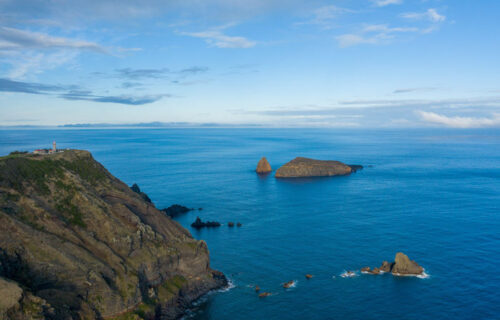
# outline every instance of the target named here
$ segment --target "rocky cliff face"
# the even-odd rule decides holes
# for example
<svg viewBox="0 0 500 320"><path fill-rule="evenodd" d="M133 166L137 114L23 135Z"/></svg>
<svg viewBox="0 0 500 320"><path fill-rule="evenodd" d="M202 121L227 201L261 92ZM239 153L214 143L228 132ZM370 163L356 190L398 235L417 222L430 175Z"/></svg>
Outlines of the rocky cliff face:
<svg viewBox="0 0 500 320"><path fill-rule="evenodd" d="M16 155L0 158L0 301L9 296L9 303L0 304L0 313L14 319L31 319L23 305L35 306L33 312L49 319L98 319L129 315L134 319L170 319L178 317L189 303L212 289L226 285L227 281L222 274L210 268L208 251L205 242L193 239L190 233L112 175L86 151L71 150L51 155Z"/></svg>
<svg viewBox="0 0 500 320"><path fill-rule="evenodd" d="M277 170L275 176L279 178L313 177L327 176L346 175L351 174L353 171L350 166L338 161L316 160L302 157L298 157L284 165Z"/></svg>

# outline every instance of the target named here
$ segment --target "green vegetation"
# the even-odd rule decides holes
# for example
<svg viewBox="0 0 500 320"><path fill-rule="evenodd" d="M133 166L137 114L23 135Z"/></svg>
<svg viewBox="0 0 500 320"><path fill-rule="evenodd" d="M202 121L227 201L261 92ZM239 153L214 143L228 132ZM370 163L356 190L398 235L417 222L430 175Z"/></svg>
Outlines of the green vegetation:
<svg viewBox="0 0 500 320"><path fill-rule="evenodd" d="M2 184L15 190L22 193L25 189L23 182L31 185L44 196L50 194L50 190L46 182L52 177L62 178L64 175L60 163L60 161L47 159L35 160L25 156L21 157L15 157L7 156L0 159L0 175L3 179Z"/></svg>
<svg viewBox="0 0 500 320"><path fill-rule="evenodd" d="M21 155L28 154L28 151L16 151L18 150L10 152L9 156L10 154L10 156L17 155Z"/></svg>
<svg viewBox="0 0 500 320"><path fill-rule="evenodd" d="M84 228L87 226L83 220L83 215L77 206L75 206L72 202L73 195L71 194L61 200L56 203L55 207L66 219L69 224L75 225Z"/></svg>
<svg viewBox="0 0 500 320"><path fill-rule="evenodd" d="M179 291L186 282L185 278L181 276L174 276L168 280L158 287L158 297L160 301L166 301L177 295Z"/></svg>
<svg viewBox="0 0 500 320"><path fill-rule="evenodd" d="M147 316L153 314L155 309L154 305L147 304L145 303L141 303L133 310L119 316L109 319L112 320L137 320L148 319Z"/></svg>
<svg viewBox="0 0 500 320"><path fill-rule="evenodd" d="M101 167L95 162L88 159L77 159L70 161L62 160L62 164L65 168L74 173L80 176L83 180L86 180L92 184L93 184L106 178L106 174L102 167Z"/></svg>

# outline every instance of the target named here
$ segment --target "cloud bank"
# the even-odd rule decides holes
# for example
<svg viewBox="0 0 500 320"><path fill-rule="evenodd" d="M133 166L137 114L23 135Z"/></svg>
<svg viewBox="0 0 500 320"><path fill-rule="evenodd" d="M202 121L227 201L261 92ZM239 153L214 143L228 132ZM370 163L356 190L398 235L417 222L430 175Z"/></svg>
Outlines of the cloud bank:
<svg viewBox="0 0 500 320"><path fill-rule="evenodd" d="M458 128L474 128L489 127L500 126L500 114L494 114L491 118L483 117L474 117L452 116L448 116L442 115L432 112L418 111L418 113L424 121L449 127Z"/></svg>

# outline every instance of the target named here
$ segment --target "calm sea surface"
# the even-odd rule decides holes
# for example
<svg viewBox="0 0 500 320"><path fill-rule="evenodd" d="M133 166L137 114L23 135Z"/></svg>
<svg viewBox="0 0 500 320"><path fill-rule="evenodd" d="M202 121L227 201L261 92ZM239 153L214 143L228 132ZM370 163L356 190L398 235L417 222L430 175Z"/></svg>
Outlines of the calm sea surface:
<svg viewBox="0 0 500 320"><path fill-rule="evenodd" d="M54 139L60 148L88 149L113 174L128 184L138 183L160 209L175 203L204 209L189 213L177 220L197 238L206 240L210 250L212 267L222 271L233 281L234 289L209 295L198 304L189 317L199 319L500 319L500 130L388 130L382 131L303 129L186 129L0 130L0 156L14 150L30 150L50 146ZM365 169L347 177L288 180L276 180L273 175L258 177L253 170L261 156L266 156L274 170L296 156L338 160L351 164L365 164ZM340 278L342 271L367 266L379 266L383 260L392 260L397 251L403 251L425 268L428 278L361 275L351 278ZM198 215L204 220L242 222L242 228L229 228L225 225L217 229L195 231L189 226ZM253 289L254 284L272 293L270 297L259 299ZM286 290L280 285L287 280L297 280L296 287ZM315 275L310 281L304 278L306 272Z"/></svg>

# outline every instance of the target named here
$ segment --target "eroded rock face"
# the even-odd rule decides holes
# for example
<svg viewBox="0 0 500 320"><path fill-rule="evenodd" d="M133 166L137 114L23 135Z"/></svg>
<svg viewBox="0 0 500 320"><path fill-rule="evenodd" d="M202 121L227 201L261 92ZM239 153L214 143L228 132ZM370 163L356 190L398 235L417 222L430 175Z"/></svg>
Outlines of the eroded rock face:
<svg viewBox="0 0 500 320"><path fill-rule="evenodd" d="M270 165L266 158L267 157L262 157L259 161L256 170L257 173L262 174L270 173L272 170Z"/></svg>
<svg viewBox="0 0 500 320"><path fill-rule="evenodd" d="M187 230L161 212L140 193L134 191L112 175L86 151L70 150L62 153L38 156L32 155L17 155L0 158L0 276L16 283L25 290L25 296L47 304L50 308L43 307L44 316L59 319L85 319L108 318L134 310L141 303L150 317L165 319L176 318L190 302L211 290L227 284L226 277L210 268L208 250L205 242L195 240Z"/></svg>
<svg viewBox="0 0 500 320"><path fill-rule="evenodd" d="M4 315L8 310L16 306L20 301L22 297L23 290L14 282L6 280L0 277L0 315Z"/></svg>
<svg viewBox="0 0 500 320"><path fill-rule="evenodd" d="M29 293L24 291L16 282L9 280L0 277L0 319L30 320L35 319L42 319L54 316L53 310L46 301Z"/></svg>
<svg viewBox="0 0 500 320"><path fill-rule="evenodd" d="M396 275L420 275L423 273L424 269L414 261L409 259L408 256L403 253L399 252L398 252L395 257L395 262L391 272Z"/></svg>
<svg viewBox="0 0 500 320"><path fill-rule="evenodd" d="M333 176L342 175L350 175L353 171L350 166L338 161L322 160L316 160L302 157L298 157L284 165L277 170L275 176L278 178L286 178L309 177Z"/></svg>

